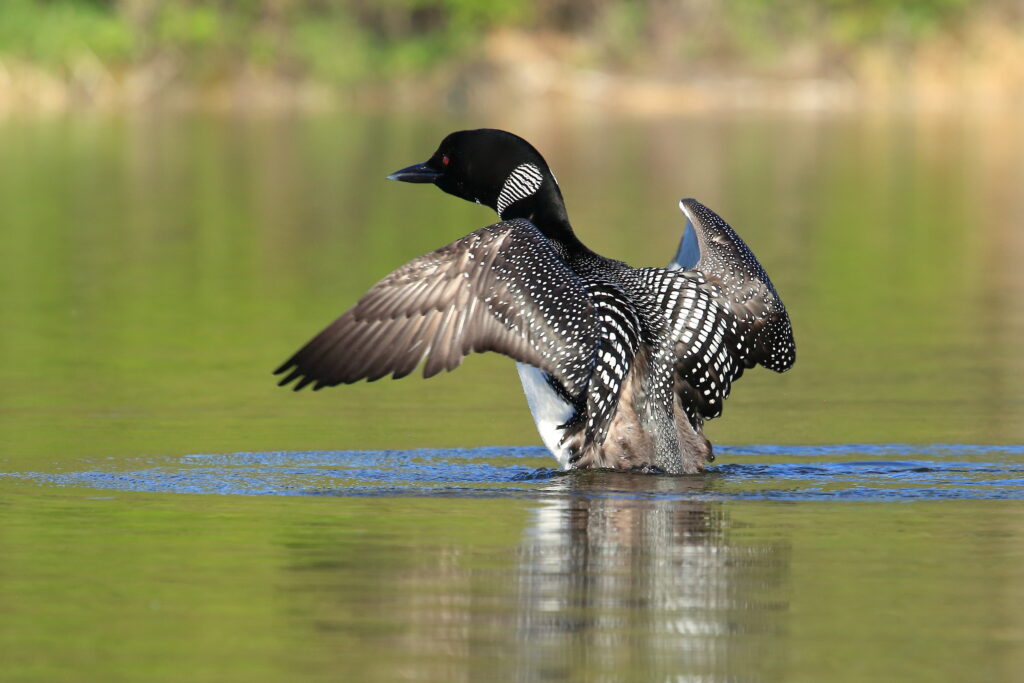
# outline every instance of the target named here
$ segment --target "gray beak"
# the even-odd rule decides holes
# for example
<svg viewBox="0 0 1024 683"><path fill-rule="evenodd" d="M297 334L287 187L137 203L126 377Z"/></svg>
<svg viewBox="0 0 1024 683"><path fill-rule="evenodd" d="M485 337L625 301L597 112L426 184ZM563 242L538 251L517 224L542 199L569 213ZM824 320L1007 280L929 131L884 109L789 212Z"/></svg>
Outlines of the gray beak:
<svg viewBox="0 0 1024 683"><path fill-rule="evenodd" d="M412 165L394 172L387 176L387 179L413 183L432 183L441 176L441 172L430 167L427 162Z"/></svg>

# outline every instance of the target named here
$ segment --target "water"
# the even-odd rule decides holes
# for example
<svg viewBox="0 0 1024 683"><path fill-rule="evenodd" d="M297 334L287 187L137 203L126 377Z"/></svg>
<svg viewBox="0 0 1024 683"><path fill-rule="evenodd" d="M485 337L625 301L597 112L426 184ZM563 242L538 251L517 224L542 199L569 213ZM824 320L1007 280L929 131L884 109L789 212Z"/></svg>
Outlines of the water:
<svg viewBox="0 0 1024 683"><path fill-rule="evenodd" d="M152 117L80 118L0 122L0 614L0 659L10 680L767 680L1016 680L1024 665L1024 363L1019 352L1024 324L1024 196L1024 135L1015 116L963 119L725 116L634 122L579 121L567 126L346 115L294 118ZM431 189L382 181L386 173L426 157L447 130L484 123L515 128L543 149L559 177L577 230L592 248L639 265L667 262L679 237L678 197L696 196L728 218L761 258L791 311L800 353L792 373L748 372L736 385L723 417L707 425L719 457L708 474L690 477L555 472L533 429L510 360L478 355L453 374L295 394L275 387L269 371L376 280L401 263L489 222L488 212Z"/></svg>
<svg viewBox="0 0 1024 683"><path fill-rule="evenodd" d="M401 451L341 451L208 454L169 458L122 459L102 470L11 473L0 477L64 486L80 486L127 491L239 495L434 496L477 498L518 498L538 500L561 495L700 500L835 500L1024 499L1024 446L853 444L837 446L751 446L719 448L719 454L731 463L711 468L704 476L649 476L611 472L567 472L533 466L551 457L543 447L488 447L472 449L417 449Z"/></svg>

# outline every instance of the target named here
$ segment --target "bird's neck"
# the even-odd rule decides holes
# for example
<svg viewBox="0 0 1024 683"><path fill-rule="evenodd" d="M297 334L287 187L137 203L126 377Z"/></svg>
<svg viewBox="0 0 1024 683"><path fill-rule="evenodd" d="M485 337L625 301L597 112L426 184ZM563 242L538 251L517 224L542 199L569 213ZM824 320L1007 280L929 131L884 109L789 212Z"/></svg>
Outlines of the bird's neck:
<svg viewBox="0 0 1024 683"><path fill-rule="evenodd" d="M502 215L502 219L524 218L530 221L550 240L556 245L557 250L567 256L590 251L576 236L569 221L560 191L554 183L545 183L545 187L538 194L526 201L519 202L511 207Z"/></svg>
<svg viewBox="0 0 1024 683"><path fill-rule="evenodd" d="M589 251L576 235L563 209L560 213L541 210L532 212L526 217L551 241L556 244L560 251L567 255Z"/></svg>

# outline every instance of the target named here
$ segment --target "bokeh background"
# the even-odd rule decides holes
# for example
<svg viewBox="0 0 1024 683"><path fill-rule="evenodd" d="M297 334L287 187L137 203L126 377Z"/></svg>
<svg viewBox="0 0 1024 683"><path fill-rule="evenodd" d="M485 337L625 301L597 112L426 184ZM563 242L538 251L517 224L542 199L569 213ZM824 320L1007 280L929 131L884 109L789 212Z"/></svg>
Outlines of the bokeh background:
<svg viewBox="0 0 1024 683"><path fill-rule="evenodd" d="M861 681L1014 680L1024 668L1024 522L1020 509L1024 400L1024 1L699 0L666 1L398 0L2 0L0 9L0 679L19 680L712 680ZM639 266L668 262L683 230L677 199L696 196L727 218L764 263L793 317L799 357L792 372L748 371L707 433L723 449L718 471L699 478L509 478L554 463L544 452L519 449L448 454L445 449L539 444L510 360L476 355L451 375L295 393L277 388L270 371L388 271L494 220L491 212L425 187L386 182L385 174L428 157L448 131L482 125L510 129L534 142L557 173L577 233L594 250ZM439 448L430 457L406 449L368 460L350 450Z"/></svg>
<svg viewBox="0 0 1024 683"><path fill-rule="evenodd" d="M867 0L676 0L389 0L381 3L362 0L7 0L0 9L0 100L5 108L132 107L188 103L237 108L307 108L402 101L436 110L507 106L524 97L533 111L552 104L607 111L666 112L715 106L978 108L1019 101L1024 77L1021 38L1024 10L1019 0Z"/></svg>

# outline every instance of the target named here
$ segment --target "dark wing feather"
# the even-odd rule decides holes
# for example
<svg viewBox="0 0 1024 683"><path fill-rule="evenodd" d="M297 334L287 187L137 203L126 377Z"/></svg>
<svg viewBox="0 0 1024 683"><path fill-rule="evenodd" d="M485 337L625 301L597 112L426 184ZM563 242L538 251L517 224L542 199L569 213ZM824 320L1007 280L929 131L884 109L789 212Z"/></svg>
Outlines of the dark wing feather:
<svg viewBox="0 0 1024 683"><path fill-rule="evenodd" d="M738 355L746 368L759 364L778 372L787 370L794 364L796 349L788 314L770 279L752 252L726 221L713 211L694 199L684 199L679 204L688 221L687 229L694 228L699 249L699 261L692 268L701 273L716 289L712 290L721 305L735 318L736 331L743 346Z"/></svg>
<svg viewBox="0 0 1024 683"><path fill-rule="evenodd" d="M720 416L724 399L729 395L732 382L740 376L746 366L738 341L738 327L735 316L716 299L706 278L694 271L674 271L651 268L638 271L653 293L669 324L668 335L675 345L675 390L681 400L681 404L692 424L699 425L706 419Z"/></svg>
<svg viewBox="0 0 1024 683"><path fill-rule="evenodd" d="M285 373L281 386L296 380L295 390L312 383L315 389L363 380L375 380L390 374L397 378L410 374L423 360L425 377L456 368L470 352L495 351L546 371L576 396L585 390L592 366L598 328L592 304L580 278L568 268L541 233L527 220L512 220L489 226L406 264L377 283L352 308L327 327L274 372Z"/></svg>
<svg viewBox="0 0 1024 683"><path fill-rule="evenodd" d="M638 351L641 340L641 322L628 296L622 288L608 281L595 278L588 278L585 285L594 306L600 333L595 355L595 363L588 390L586 409L587 419L587 442L603 443L617 409L622 387Z"/></svg>
<svg viewBox="0 0 1024 683"><path fill-rule="evenodd" d="M700 257L690 270L645 269L644 274L670 324L670 336L676 344L676 391L691 422L696 425L720 415L733 383L747 369L759 364L779 372L789 369L795 361L795 345L787 312L769 278L751 251L727 223L712 211L695 200L687 199L679 203L688 219L687 230L694 230Z"/></svg>

